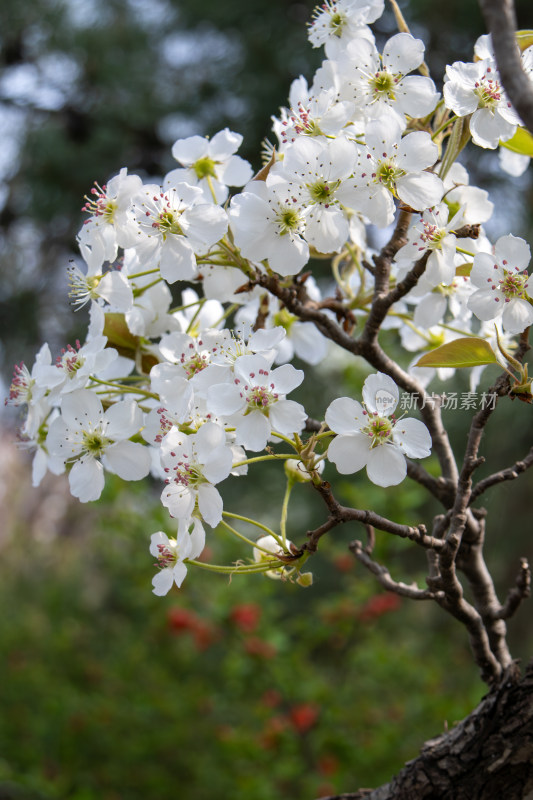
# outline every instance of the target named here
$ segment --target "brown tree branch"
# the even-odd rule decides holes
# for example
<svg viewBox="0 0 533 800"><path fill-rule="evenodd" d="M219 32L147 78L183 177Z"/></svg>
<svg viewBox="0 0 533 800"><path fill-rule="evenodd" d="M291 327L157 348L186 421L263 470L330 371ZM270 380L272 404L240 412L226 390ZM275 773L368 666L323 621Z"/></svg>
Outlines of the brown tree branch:
<svg viewBox="0 0 533 800"><path fill-rule="evenodd" d="M483 620L489 639L491 650L504 670L513 662L506 640L507 629L503 619L498 615L502 608L498 598L492 577L486 565L483 554L485 525L484 520L480 520L480 534L476 543L468 546L464 543L458 554L457 561L457 566L463 573L468 581L472 591L476 608Z"/></svg>
<svg viewBox="0 0 533 800"><path fill-rule="evenodd" d="M473 488L471 494L470 503L474 502L480 495L493 486L505 481L514 480L523 472L533 465L533 446L523 460L518 461L511 467L499 471L478 482Z"/></svg>
<svg viewBox="0 0 533 800"><path fill-rule="evenodd" d="M436 592L426 589L420 589L415 583L408 585L402 582L398 582L392 579L389 570L372 559L365 549L360 541L356 540L350 543L349 548L356 558L371 572L376 576L380 584L386 589L399 595L418 600L434 600L444 596L442 592Z"/></svg>
<svg viewBox="0 0 533 800"><path fill-rule="evenodd" d="M530 597L531 591L531 570L527 559L522 557L521 562L520 570L516 578L515 586L509 592L505 602L498 611L496 618L501 620L510 618L516 612L522 601Z"/></svg>
<svg viewBox="0 0 533 800"><path fill-rule="evenodd" d="M373 511L342 506L334 497L329 482L323 481L319 484L313 484L314 488L322 497L329 511L329 517L321 526L306 533L307 541L302 547L300 551L316 552L321 537L338 525L354 521L403 538L407 538L426 549L431 548L438 550L444 546L443 541L435 539L427 534L426 527L421 524L417 526L402 525L379 515Z"/></svg>
<svg viewBox="0 0 533 800"><path fill-rule="evenodd" d="M516 16L512 0L479 0L479 4L484 17L487 28L491 35L496 60L502 83L511 102L527 128L533 134L533 85L528 78L521 65L520 54L515 35L516 29Z"/></svg>

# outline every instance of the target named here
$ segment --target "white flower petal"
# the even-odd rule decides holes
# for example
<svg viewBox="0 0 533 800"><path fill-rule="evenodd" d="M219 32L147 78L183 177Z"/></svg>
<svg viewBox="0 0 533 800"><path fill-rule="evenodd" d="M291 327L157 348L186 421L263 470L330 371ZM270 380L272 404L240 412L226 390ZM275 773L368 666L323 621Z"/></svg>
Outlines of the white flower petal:
<svg viewBox="0 0 533 800"><path fill-rule="evenodd" d="M304 408L301 404L291 400L281 400L270 406L270 421L273 429L278 432L284 435L288 435L301 432L305 424L307 416Z"/></svg>
<svg viewBox="0 0 533 800"><path fill-rule="evenodd" d="M507 262L506 268L511 269L516 268L521 271L527 267L531 258L531 253L530 248L527 242L521 238L509 234L499 238L496 243L495 248L495 256L501 265L505 259Z"/></svg>
<svg viewBox="0 0 533 800"><path fill-rule="evenodd" d="M153 593L158 596L162 596L166 595L173 585L174 580L173 569L168 567L156 573L152 580Z"/></svg>
<svg viewBox="0 0 533 800"><path fill-rule="evenodd" d="M223 428L217 424L212 422L208 422L201 426L196 435L195 443L197 456L200 462L205 463L214 451L224 445L226 440Z"/></svg>
<svg viewBox="0 0 533 800"><path fill-rule="evenodd" d="M214 484L221 482L227 478L231 471L233 458L231 449L227 447L217 447L210 455L208 459L206 459L203 470L203 474L207 480Z"/></svg>
<svg viewBox="0 0 533 800"><path fill-rule="evenodd" d="M470 128L473 142L479 146L488 149L494 149L498 146L500 139L505 140L511 138L516 130L516 126L506 121L497 113L492 112L489 108L479 108L473 115L470 120Z"/></svg>
<svg viewBox="0 0 533 800"><path fill-rule="evenodd" d="M390 444L385 444L374 448L369 452L367 467L367 474L369 479L378 486L386 487L399 484L405 478L407 469L405 459L399 448Z"/></svg>
<svg viewBox="0 0 533 800"><path fill-rule="evenodd" d="M364 402L368 410L377 413L381 416L388 416L393 413L399 400L399 391L397 385L391 377L383 373L378 372L374 374L369 375L365 380L362 393Z"/></svg>
<svg viewBox="0 0 533 800"><path fill-rule="evenodd" d="M205 547L205 542L206 538L205 531L201 521L196 516L193 520L193 528L190 535L190 550L188 558L195 559L201 554Z"/></svg>
<svg viewBox="0 0 533 800"><path fill-rule="evenodd" d="M481 321L488 321L494 319L503 313L504 299L499 290L492 291L489 289L479 289L472 294L468 300L467 306Z"/></svg>
<svg viewBox="0 0 533 800"><path fill-rule="evenodd" d="M387 70L393 73L407 74L417 68L423 61L425 48L422 40L416 39L409 33L401 32L390 38L386 43L383 50L383 63Z"/></svg>
<svg viewBox="0 0 533 800"><path fill-rule="evenodd" d="M325 414L325 420L329 428L337 434L352 434L359 430L367 424L368 418L364 413L362 405L357 401L347 397L341 397L334 400L328 407Z"/></svg>
<svg viewBox="0 0 533 800"><path fill-rule="evenodd" d="M399 420L393 430L393 439L395 443L399 445L404 454L411 458L424 458L430 455L431 451L431 436L425 424L417 419L409 418Z"/></svg>
<svg viewBox="0 0 533 800"><path fill-rule="evenodd" d="M217 416L226 416L235 413L244 407L245 401L236 385L230 384L217 384L208 388L207 395L207 406L209 410Z"/></svg>
<svg viewBox="0 0 533 800"><path fill-rule="evenodd" d="M533 323L533 307L525 300L517 298L504 305L502 319L502 323L505 331L511 334L516 334L520 333L527 327Z"/></svg>
<svg viewBox="0 0 533 800"><path fill-rule="evenodd" d="M397 98L397 105L400 111L415 118L424 117L433 111L439 99L439 95L432 80L423 76L407 76L401 82L396 90Z"/></svg>
<svg viewBox="0 0 533 800"><path fill-rule="evenodd" d="M260 411L255 411L239 420L236 424L236 443L242 445L248 450L256 452L264 449L266 443L271 431L271 426L269 421Z"/></svg>
<svg viewBox="0 0 533 800"><path fill-rule="evenodd" d="M134 400L126 400L113 404L105 413L104 418L107 422L106 435L114 440L123 439L128 439L138 432L143 422L143 415L137 404Z"/></svg>
<svg viewBox="0 0 533 800"><path fill-rule="evenodd" d="M338 436L330 443L327 454L328 460L335 464L338 472L342 474L351 474L358 471L366 465L370 451L371 439L364 434L356 433L349 435L342 435Z"/></svg>
<svg viewBox="0 0 533 800"><path fill-rule="evenodd" d="M275 387L275 391L279 394L287 394L300 386L304 378L304 374L303 370L297 370L292 365L284 364L271 372L267 380L268 384L274 383Z"/></svg>
<svg viewBox="0 0 533 800"><path fill-rule="evenodd" d="M106 466L124 480L139 480L145 477L149 474L151 466L151 456L149 448L139 443L136 443L125 440L112 445L107 448L103 459Z"/></svg>
<svg viewBox="0 0 533 800"><path fill-rule="evenodd" d="M182 562L177 562L174 566L172 570L172 576L174 581L179 588L182 584L187 574L187 569L186 565Z"/></svg>
<svg viewBox="0 0 533 800"><path fill-rule="evenodd" d="M189 488L171 482L163 491L161 495L161 502L168 509L171 516L179 519L190 517L194 508L195 502L195 495Z"/></svg>
<svg viewBox="0 0 533 800"><path fill-rule="evenodd" d="M182 236L172 235L171 234L167 239L161 252L160 265L160 269L161 275L170 285L178 280L189 280L194 277L196 270L196 260L193 248L189 242Z"/></svg>
<svg viewBox="0 0 533 800"><path fill-rule="evenodd" d="M78 390L66 395L62 401L61 409L64 422L71 428L78 429L89 420L94 425L99 425L103 417L103 409L101 401L93 391L83 389Z"/></svg>
<svg viewBox="0 0 533 800"><path fill-rule="evenodd" d="M409 173L397 180L397 192L401 200L416 210L422 210L430 207L440 202L442 198L444 191L443 183L439 177L431 173L425 172L418 173Z"/></svg>
<svg viewBox="0 0 533 800"><path fill-rule="evenodd" d="M84 503L99 499L103 490L105 481L104 476L104 469L101 463L92 457L88 456L74 463L69 475L69 484L72 495Z"/></svg>
<svg viewBox="0 0 533 800"><path fill-rule="evenodd" d="M430 135L424 132L418 131L408 135L401 140L397 160L398 165L407 172L419 172L434 165L438 157L438 147L431 139Z"/></svg>
<svg viewBox="0 0 533 800"><path fill-rule="evenodd" d="M423 329L428 328L441 321L445 313L447 305L446 297L439 293L430 293L424 297L416 307L413 320L415 325Z"/></svg>
<svg viewBox="0 0 533 800"><path fill-rule="evenodd" d="M208 148L208 140L203 137L196 135L183 139L177 140L172 147L172 155L177 161L186 166L189 166L207 154Z"/></svg>
<svg viewBox="0 0 533 800"><path fill-rule="evenodd" d="M169 545L169 540L167 535L163 531L159 531L151 535L150 546L149 550L151 555L156 558L159 558L160 554L159 546L168 547Z"/></svg>
<svg viewBox="0 0 533 800"><path fill-rule="evenodd" d="M215 487L210 484L201 484L198 489L198 507L203 519L212 527L216 527L220 522L222 518L223 502L219 492Z"/></svg>

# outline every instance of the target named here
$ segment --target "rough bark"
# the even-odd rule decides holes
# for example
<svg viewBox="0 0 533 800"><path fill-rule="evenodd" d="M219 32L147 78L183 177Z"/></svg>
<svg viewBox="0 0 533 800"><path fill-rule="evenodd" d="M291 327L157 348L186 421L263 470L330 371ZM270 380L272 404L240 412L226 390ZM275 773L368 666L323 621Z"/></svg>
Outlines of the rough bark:
<svg viewBox="0 0 533 800"><path fill-rule="evenodd" d="M515 36L516 28L516 18L513 0L479 0L479 4L485 20L488 30L491 34L494 51L501 79L508 96L526 127L533 133L533 86L521 66L520 55Z"/></svg>
<svg viewBox="0 0 533 800"><path fill-rule="evenodd" d="M365 789L321 799L333 800L533 800L533 661L522 678L515 663L507 670L501 683L488 694L471 714L449 732L425 743L419 756L409 763L387 784L375 789Z"/></svg>

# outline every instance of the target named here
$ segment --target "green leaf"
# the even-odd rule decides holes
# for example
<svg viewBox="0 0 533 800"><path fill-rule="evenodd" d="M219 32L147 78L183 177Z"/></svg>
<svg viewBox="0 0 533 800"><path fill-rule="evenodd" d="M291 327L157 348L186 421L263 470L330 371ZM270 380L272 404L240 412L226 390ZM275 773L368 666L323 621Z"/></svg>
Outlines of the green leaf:
<svg viewBox="0 0 533 800"><path fill-rule="evenodd" d="M423 355L415 365L419 367L454 368L471 367L499 363L489 344L483 339L476 337L466 337L451 341Z"/></svg>
<svg viewBox="0 0 533 800"><path fill-rule="evenodd" d="M473 264L473 262L468 262L461 265L456 268L456 273L455 273L457 277L467 277L470 275Z"/></svg>
<svg viewBox="0 0 533 800"><path fill-rule="evenodd" d="M521 51L525 51L529 47L533 45L533 30L521 30L516 32L516 38Z"/></svg>
<svg viewBox="0 0 533 800"><path fill-rule="evenodd" d="M129 330L123 314L119 313L106 313L103 335L107 337L108 341L108 345L118 350L120 354L131 358L134 357L140 342L139 337L132 334Z"/></svg>
<svg viewBox="0 0 533 800"><path fill-rule="evenodd" d="M517 131L513 137L505 142L500 140L500 145L516 153L533 157L533 137L524 127L518 127Z"/></svg>

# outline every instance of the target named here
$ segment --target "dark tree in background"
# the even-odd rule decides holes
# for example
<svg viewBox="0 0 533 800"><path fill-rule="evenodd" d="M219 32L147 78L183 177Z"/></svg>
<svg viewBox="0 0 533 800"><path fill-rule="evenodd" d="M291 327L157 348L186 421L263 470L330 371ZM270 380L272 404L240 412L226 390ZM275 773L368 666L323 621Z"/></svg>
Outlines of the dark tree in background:
<svg viewBox="0 0 533 800"><path fill-rule="evenodd" d="M310 75L321 57L307 42L305 25L315 4L309 0L265 0L197 3L190 0L93 0L83 3L78 0L3 0L0 17L0 367L7 381L14 357L28 356L45 337L60 345L59 332L67 330L74 337L83 320L66 311L60 320L55 302L58 292L64 295L66 267L82 217L76 214L94 181L103 182L123 165L143 176L163 174L171 165L170 146L176 138L197 133L208 136L227 126L245 135L241 154L257 167L260 141L270 133L270 117L286 100L291 79L301 74ZM425 39L430 65L438 76L447 60L470 57L473 42L483 29L481 14L474 0L427 5L427 0L414 0L404 9L413 23L413 33ZM390 8L378 23L377 36L387 37L397 29ZM520 0L517 7L519 25L527 26L528 0ZM480 158L486 184L498 179Z"/></svg>
<svg viewBox="0 0 533 800"><path fill-rule="evenodd" d="M0 335L8 354L2 360L6 371L13 356L13 341L33 347L46 327L48 338L64 327L65 319L57 321L51 309L58 291L64 292L64 274L82 214L76 214L94 181L103 182L122 165L145 176L162 174L171 167L170 146L176 138L193 134L212 134L227 125L245 135L244 155L258 165L259 142L270 130L270 116L285 101L291 78L309 71L314 54L307 42L305 25L313 6L311 2L197 3L171 0L143 3L132 0L97 0L87 3L66 0L50 3L43 0L6 0L0 11L0 110L2 193L0 256L1 262ZM79 321L70 317L71 331Z"/></svg>

